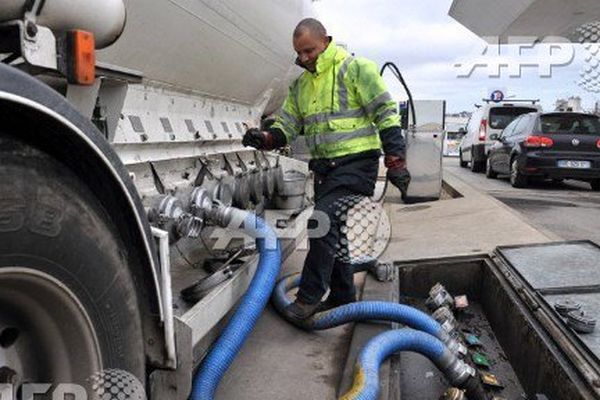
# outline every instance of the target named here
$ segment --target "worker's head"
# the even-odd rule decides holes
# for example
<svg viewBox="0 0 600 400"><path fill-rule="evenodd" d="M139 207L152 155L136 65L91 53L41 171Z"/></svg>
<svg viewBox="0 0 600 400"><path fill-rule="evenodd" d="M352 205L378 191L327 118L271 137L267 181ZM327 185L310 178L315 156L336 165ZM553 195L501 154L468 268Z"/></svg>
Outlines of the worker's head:
<svg viewBox="0 0 600 400"><path fill-rule="evenodd" d="M319 55L324 52L329 44L330 39L324 26L317 20L313 18L306 18L300 22L294 30L293 39L294 48L298 56L297 62L312 73L316 72L316 62Z"/></svg>

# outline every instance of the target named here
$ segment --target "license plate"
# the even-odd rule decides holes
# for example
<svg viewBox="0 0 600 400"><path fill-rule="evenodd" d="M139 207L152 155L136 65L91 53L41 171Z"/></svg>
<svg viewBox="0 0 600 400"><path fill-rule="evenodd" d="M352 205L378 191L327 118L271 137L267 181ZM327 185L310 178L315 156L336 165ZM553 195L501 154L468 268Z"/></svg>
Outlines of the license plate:
<svg viewBox="0 0 600 400"><path fill-rule="evenodd" d="M564 160L559 160L558 163L558 167L563 168L583 169L587 169L591 168L591 162L589 161Z"/></svg>

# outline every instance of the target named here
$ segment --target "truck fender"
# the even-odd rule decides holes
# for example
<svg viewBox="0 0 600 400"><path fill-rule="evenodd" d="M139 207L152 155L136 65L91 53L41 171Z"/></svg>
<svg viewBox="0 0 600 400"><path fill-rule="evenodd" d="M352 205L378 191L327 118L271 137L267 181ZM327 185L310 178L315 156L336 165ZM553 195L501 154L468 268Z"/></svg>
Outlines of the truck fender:
<svg viewBox="0 0 600 400"><path fill-rule="evenodd" d="M160 298L160 275L159 262L147 217L136 189L126 169L112 148L90 120L86 119L73 108L64 97L48 86L27 74L5 64L0 64L0 113L24 128L19 134L18 139L45 152L63 163L79 177L91 190L106 210L110 212L112 220L121 233L126 246L126 256L133 269L131 273L135 283L142 322L147 362L151 365L162 366L165 356L164 346L165 340L161 324L163 313ZM30 134L27 128L41 125L49 128L42 131L31 129L35 134Z"/></svg>

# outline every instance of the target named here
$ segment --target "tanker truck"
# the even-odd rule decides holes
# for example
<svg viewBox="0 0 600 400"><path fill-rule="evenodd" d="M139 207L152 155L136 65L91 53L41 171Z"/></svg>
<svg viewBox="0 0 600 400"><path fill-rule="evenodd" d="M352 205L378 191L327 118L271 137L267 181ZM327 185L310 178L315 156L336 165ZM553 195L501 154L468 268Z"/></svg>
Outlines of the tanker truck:
<svg viewBox="0 0 600 400"><path fill-rule="evenodd" d="M241 141L247 122L256 123L279 107L290 83L299 73L290 40L295 23L311 13L311 1L171 0L42 1L0 0L0 112L3 122L0 131L0 381L18 390L26 383L88 383L97 371L126 371L148 390L149 399L185 399L189 396L193 372L219 331L223 319L246 290L258 261L250 240L234 237L217 247L220 228L208 226L202 208L213 201L263 213L267 209L283 230L283 254L289 254L297 239L296 227L304 227L308 206L306 163L282 156L257 152L243 147Z"/></svg>
<svg viewBox="0 0 600 400"><path fill-rule="evenodd" d="M0 0L0 307L0 398L187 399L192 391L193 374L229 331L221 329L261 268L264 244L223 228L234 213L249 211L264 218L277 235L276 264L304 244L311 197L309 170L301 154L262 153L241 146L246 123L255 125L278 109L291 81L299 74L289 41L297 21L312 13L310 0L103 0ZM378 286L379 295L427 310L434 304L442 320L427 325L452 341L445 328L473 343L476 351L486 347L498 377L483 372L491 391L508 399L527 398L569 400L599 398L598 334L592 335L596 322L580 312L581 303L598 304L600 247L588 241L499 247L493 253L396 262L388 285ZM431 200L439 199L441 188L441 144L444 129L445 101L421 101L400 104L412 177L409 197ZM436 398L448 385L442 374L435 378L433 365L405 356L391 360L389 398ZM467 295L475 306L453 318L451 293ZM366 340L365 330L358 329L351 342ZM281 304L286 304L285 288L279 292ZM277 287L296 281L284 278ZM410 382L401 385L398 373Z"/></svg>

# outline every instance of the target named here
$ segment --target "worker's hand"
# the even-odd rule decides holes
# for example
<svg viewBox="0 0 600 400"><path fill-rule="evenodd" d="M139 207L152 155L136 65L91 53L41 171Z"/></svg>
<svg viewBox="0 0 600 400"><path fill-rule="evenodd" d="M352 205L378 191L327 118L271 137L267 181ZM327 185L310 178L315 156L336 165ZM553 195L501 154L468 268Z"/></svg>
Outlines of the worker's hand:
<svg viewBox="0 0 600 400"><path fill-rule="evenodd" d="M267 147L268 138L267 137L268 133L263 132L256 128L249 128L246 132L243 138L242 143L245 147L254 147L255 149L262 150L266 149Z"/></svg>
<svg viewBox="0 0 600 400"><path fill-rule="evenodd" d="M404 158L396 156L385 156L385 165L388 169L387 174L388 181L398 188L401 193L402 199L406 200L408 188L411 180L411 176L406 166L406 162Z"/></svg>

